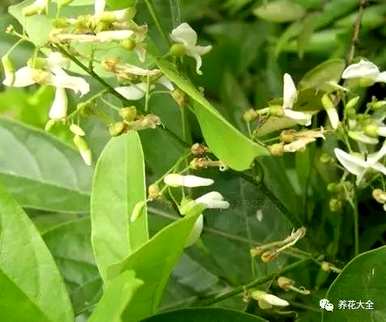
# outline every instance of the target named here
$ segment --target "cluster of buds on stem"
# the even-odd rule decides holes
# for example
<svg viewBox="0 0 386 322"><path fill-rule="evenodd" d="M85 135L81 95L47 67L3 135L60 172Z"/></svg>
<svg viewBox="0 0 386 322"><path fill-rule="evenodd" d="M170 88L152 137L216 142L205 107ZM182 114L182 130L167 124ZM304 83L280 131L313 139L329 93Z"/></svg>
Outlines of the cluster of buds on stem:
<svg viewBox="0 0 386 322"><path fill-rule="evenodd" d="M306 233L306 227L302 227L294 231L287 237L284 240L273 242L266 244L257 246L251 249L250 253L252 257L259 256L263 262L269 262L275 259L284 251L289 248L294 246L298 241L304 237Z"/></svg>
<svg viewBox="0 0 386 322"><path fill-rule="evenodd" d="M293 153L299 151L303 151L306 149L307 145L314 142L319 138L325 139L324 134L324 128L308 130L297 131L292 129L282 131L280 135L280 143L273 144L268 147L270 151L273 156L281 156L285 153Z"/></svg>
<svg viewBox="0 0 386 322"><path fill-rule="evenodd" d="M337 212L341 210L345 201L347 200L351 200L353 196L354 191L354 187L352 183L348 181L342 181L337 183L333 182L328 184L327 189L328 191L332 196L329 202L329 206L331 211L333 212Z"/></svg>

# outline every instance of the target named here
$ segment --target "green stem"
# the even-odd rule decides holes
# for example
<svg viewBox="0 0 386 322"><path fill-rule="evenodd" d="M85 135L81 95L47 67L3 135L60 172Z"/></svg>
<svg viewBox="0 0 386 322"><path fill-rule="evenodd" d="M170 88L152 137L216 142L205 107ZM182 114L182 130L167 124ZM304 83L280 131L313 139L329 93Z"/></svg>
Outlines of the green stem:
<svg viewBox="0 0 386 322"><path fill-rule="evenodd" d="M164 39L168 44L170 43L169 39L163 29L159 20L153 4L152 0L145 0L146 5L151 16L159 32Z"/></svg>
<svg viewBox="0 0 386 322"><path fill-rule="evenodd" d="M222 294L215 295L213 298L207 299L199 303L201 305L211 305L215 303L221 302L229 298L242 293L246 290L257 286L265 283L271 280L276 278L278 276L286 274L291 271L310 262L310 259L305 259L296 262L287 266L279 271L254 280L245 285L240 285L242 286L237 287L232 290Z"/></svg>
<svg viewBox="0 0 386 322"><path fill-rule="evenodd" d="M354 256L357 256L359 253L359 215L357 203L355 198L354 200L350 201L350 204L353 210L354 237Z"/></svg>

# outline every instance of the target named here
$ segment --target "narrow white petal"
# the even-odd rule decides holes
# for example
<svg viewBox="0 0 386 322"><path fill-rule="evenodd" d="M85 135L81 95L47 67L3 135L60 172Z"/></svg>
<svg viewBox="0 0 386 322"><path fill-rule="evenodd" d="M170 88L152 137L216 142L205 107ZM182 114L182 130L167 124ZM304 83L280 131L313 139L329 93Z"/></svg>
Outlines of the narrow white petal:
<svg viewBox="0 0 386 322"><path fill-rule="evenodd" d="M200 215L196 221L192 230L189 236L186 241L185 246L185 247L189 247L196 243L197 241L200 237L203 230L204 221L203 220L203 215Z"/></svg>
<svg viewBox="0 0 386 322"><path fill-rule="evenodd" d="M376 152L368 155L367 158L367 162L368 164L372 164L376 163L383 158L386 154L386 143L384 143L379 151Z"/></svg>
<svg viewBox="0 0 386 322"><path fill-rule="evenodd" d="M206 194L200 197L195 200L197 204L198 203L204 205L206 208L211 209L228 209L230 206L229 202L225 201L223 197L219 192L214 191Z"/></svg>
<svg viewBox="0 0 386 322"><path fill-rule="evenodd" d="M286 117L296 121L298 123L302 125L309 126L312 124L312 114L310 113L298 111L294 111L291 109L284 109L284 114Z"/></svg>
<svg viewBox="0 0 386 322"><path fill-rule="evenodd" d="M124 97L128 100L133 100L133 101L142 99L145 95L146 94L147 84L145 83L138 83L138 84L127 86L116 87L115 90Z"/></svg>
<svg viewBox="0 0 386 322"><path fill-rule="evenodd" d="M98 41L103 42L118 41L125 40L131 37L134 33L132 30L114 30L112 31L103 31L96 34L96 37Z"/></svg>
<svg viewBox="0 0 386 322"><path fill-rule="evenodd" d="M332 107L333 108L327 108L326 111L331 125L333 129L337 129L340 123L339 117L338 113L336 109Z"/></svg>
<svg viewBox="0 0 386 322"><path fill-rule="evenodd" d="M381 172L382 174L386 175L386 167L382 164L378 162L374 164L370 167L373 169L377 171L377 172Z"/></svg>
<svg viewBox="0 0 386 322"><path fill-rule="evenodd" d="M386 126L382 126L378 128L377 133L380 137L381 136L386 137Z"/></svg>
<svg viewBox="0 0 386 322"><path fill-rule="evenodd" d="M283 108L286 109L292 109L295 102L297 98L297 92L296 87L292 78L288 73L285 73L283 77L283 84L284 82L283 91Z"/></svg>
<svg viewBox="0 0 386 322"><path fill-rule="evenodd" d="M380 73L375 80L377 82L382 82L386 83L386 71L385 71L381 73Z"/></svg>
<svg viewBox="0 0 386 322"><path fill-rule="evenodd" d="M100 16L105 10L106 5L106 1L104 0L95 0L94 5L94 13L96 16Z"/></svg>
<svg viewBox="0 0 386 322"><path fill-rule="evenodd" d="M349 131L348 134L353 140L366 144L374 145L378 144L379 140L376 138L370 137L363 133L364 132L354 131Z"/></svg>
<svg viewBox="0 0 386 322"><path fill-rule="evenodd" d="M76 93L80 93L82 96L86 94L90 91L90 87L88 83L82 77L78 77L72 76L68 74L62 69L59 67L53 68L53 70L54 75L45 83L52 86L59 87L73 90Z"/></svg>
<svg viewBox="0 0 386 322"><path fill-rule="evenodd" d="M166 88L171 91L173 91L175 88L173 84L166 76L162 76L158 81L158 83L165 87Z"/></svg>
<svg viewBox="0 0 386 322"><path fill-rule="evenodd" d="M62 55L61 53L55 52L50 52L47 56L47 62L48 66L50 69L54 69L58 67L63 68L69 68L70 62L70 60Z"/></svg>
<svg viewBox="0 0 386 322"><path fill-rule="evenodd" d="M66 117L67 116L68 102L66 91L64 88L56 88L56 90L54 100L49 112L49 118L53 120L60 120Z"/></svg>
<svg viewBox="0 0 386 322"><path fill-rule="evenodd" d="M133 75L144 76L156 76L160 74L160 70L158 69L151 69L153 70L146 69L133 65L129 64L125 64L124 66L123 64L124 71L128 73Z"/></svg>
<svg viewBox="0 0 386 322"><path fill-rule="evenodd" d="M338 160L343 166L347 171L355 175L360 175L367 166L366 162L360 157L351 155L341 149L335 148L334 151L336 156Z"/></svg>
<svg viewBox="0 0 386 322"><path fill-rule="evenodd" d="M366 78L375 79L377 78L380 72L377 66L374 64L370 62L365 60L361 60L359 63L350 65L345 69L342 75L343 80L344 79L361 78Z"/></svg>
<svg viewBox="0 0 386 322"><path fill-rule="evenodd" d="M32 85L36 83L36 79L35 75L36 71L33 69L27 66L26 66L19 69L15 72L13 82L11 82L11 79L7 79L7 77L3 82L4 86L21 87L26 87Z"/></svg>
<svg viewBox="0 0 386 322"><path fill-rule="evenodd" d="M195 46L197 42L197 33L192 29L190 25L186 23L182 23L176 28L172 30L170 37L174 42L176 42L184 44L187 48L187 49Z"/></svg>
<svg viewBox="0 0 386 322"><path fill-rule="evenodd" d="M88 150L81 150L79 151L83 160L87 166L91 166L92 164L92 155L91 150L87 149Z"/></svg>

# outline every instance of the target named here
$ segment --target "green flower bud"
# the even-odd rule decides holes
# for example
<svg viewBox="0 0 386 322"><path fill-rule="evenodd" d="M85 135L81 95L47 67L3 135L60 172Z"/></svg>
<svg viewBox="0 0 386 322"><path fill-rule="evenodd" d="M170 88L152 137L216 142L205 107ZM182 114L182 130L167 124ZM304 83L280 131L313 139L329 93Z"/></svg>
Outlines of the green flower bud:
<svg viewBox="0 0 386 322"><path fill-rule="evenodd" d="M347 108L346 110L346 114L349 119L356 119L357 113L356 115L356 111L355 109L351 107L352 108Z"/></svg>
<svg viewBox="0 0 386 322"><path fill-rule="evenodd" d="M321 154L320 158L320 162L326 164L331 162L332 160L333 162L333 158L331 158L331 157L327 152L326 154L325 152Z"/></svg>
<svg viewBox="0 0 386 322"><path fill-rule="evenodd" d="M125 130L126 128L126 124L123 122L119 122L112 124L109 128L109 132L112 137L118 136L122 134Z"/></svg>
<svg viewBox="0 0 386 322"><path fill-rule="evenodd" d="M322 97L321 101L323 106L326 110L332 109L336 108L335 107L329 95L328 94L324 94Z"/></svg>
<svg viewBox="0 0 386 322"><path fill-rule="evenodd" d="M375 102L372 104L372 108L375 110L376 110L386 107L386 101L377 101L379 102Z"/></svg>
<svg viewBox="0 0 386 322"><path fill-rule="evenodd" d="M46 124L44 129L47 133L48 132L53 128L56 123L56 120L50 119Z"/></svg>
<svg viewBox="0 0 386 322"><path fill-rule="evenodd" d="M270 146L268 148L270 152L273 156L282 156L284 153L284 144L282 143L278 143Z"/></svg>
<svg viewBox="0 0 386 322"><path fill-rule="evenodd" d="M273 116L282 117L284 116L284 111L282 107L283 106L278 105L274 105L269 107L270 114Z"/></svg>
<svg viewBox="0 0 386 322"><path fill-rule="evenodd" d="M243 118L245 122L249 122L248 123L253 121L257 119L258 115L256 111L254 109L250 109L246 111L245 111L243 115Z"/></svg>
<svg viewBox="0 0 386 322"><path fill-rule="evenodd" d="M85 136L85 133L83 129L77 125L75 124L71 124L69 128L72 133L79 136Z"/></svg>
<svg viewBox="0 0 386 322"><path fill-rule="evenodd" d="M360 96L357 96L349 100L347 104L346 105L346 109L354 109L356 106L360 98Z"/></svg>
<svg viewBox="0 0 386 322"><path fill-rule="evenodd" d="M338 187L337 183L336 183L332 182L334 183L329 183L327 186L327 190L331 193L337 192L338 188Z"/></svg>
<svg viewBox="0 0 386 322"><path fill-rule="evenodd" d="M120 43L122 47L130 51L134 49L135 49L136 45L136 44L135 40L134 40L130 38L127 39L120 42L122 43Z"/></svg>
<svg viewBox="0 0 386 322"><path fill-rule="evenodd" d="M119 110L119 114L122 118L123 119L129 122L133 121L136 119L137 115L137 111L135 106L133 106L129 107L123 108Z"/></svg>
<svg viewBox="0 0 386 322"><path fill-rule="evenodd" d="M329 203L329 207L332 212L337 212L341 210L343 205L341 200L340 200L336 198L331 198L333 199L330 199Z"/></svg>
<svg viewBox="0 0 386 322"><path fill-rule="evenodd" d="M175 57L182 57L186 55L186 47L182 44L173 44L170 49L170 54Z"/></svg>
<svg viewBox="0 0 386 322"><path fill-rule="evenodd" d="M133 209L132 213L130 217L130 220L132 223L136 221L143 213L143 211L146 205L146 202L142 201L140 201L136 203Z"/></svg>
<svg viewBox="0 0 386 322"><path fill-rule="evenodd" d="M378 137L378 126L375 124L369 124L364 127L364 133L369 136L374 138Z"/></svg>
<svg viewBox="0 0 386 322"><path fill-rule="evenodd" d="M4 55L1 60L3 66L5 77L5 79L3 83L7 84L7 86L12 86L15 80L15 69L13 64L9 56L10 55Z"/></svg>

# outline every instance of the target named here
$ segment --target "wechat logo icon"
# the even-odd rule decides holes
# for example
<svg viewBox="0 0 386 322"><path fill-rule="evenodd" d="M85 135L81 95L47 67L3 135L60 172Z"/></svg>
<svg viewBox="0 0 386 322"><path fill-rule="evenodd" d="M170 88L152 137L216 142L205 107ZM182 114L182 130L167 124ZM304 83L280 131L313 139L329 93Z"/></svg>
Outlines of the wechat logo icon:
<svg viewBox="0 0 386 322"><path fill-rule="evenodd" d="M323 309L329 312L332 312L334 309L334 305L327 299L321 299L319 303L321 309Z"/></svg>

